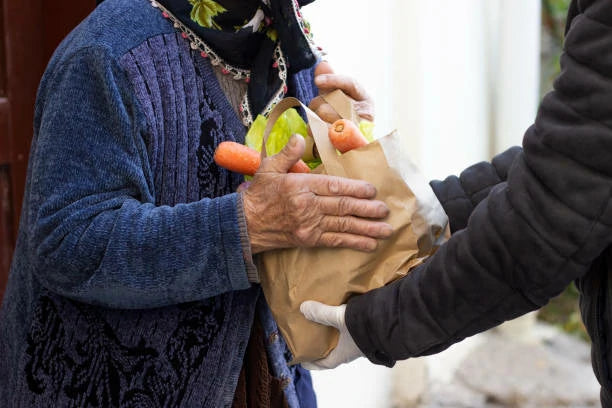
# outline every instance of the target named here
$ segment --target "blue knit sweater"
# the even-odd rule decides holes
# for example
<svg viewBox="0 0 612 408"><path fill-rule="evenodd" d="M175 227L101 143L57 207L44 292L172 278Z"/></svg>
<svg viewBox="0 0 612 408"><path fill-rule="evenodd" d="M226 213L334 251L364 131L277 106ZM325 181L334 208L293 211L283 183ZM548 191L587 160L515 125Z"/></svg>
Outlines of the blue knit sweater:
<svg viewBox="0 0 612 408"><path fill-rule="evenodd" d="M219 407L231 404L254 316L257 312L269 339L267 346L274 376L286 379L285 394L290 406L305 406L314 400L309 374L299 367L287 367L288 353L258 287L248 282L241 241L239 196L234 192L242 177L217 167L211 159L216 146L225 139L243 142L245 131L218 84L209 61L199 56L147 0L107 0L67 37L55 53L42 80L36 105L33 140L19 236L7 289L0 315L0 407L80 406ZM316 94L311 69L290 77L290 93L307 102Z"/></svg>

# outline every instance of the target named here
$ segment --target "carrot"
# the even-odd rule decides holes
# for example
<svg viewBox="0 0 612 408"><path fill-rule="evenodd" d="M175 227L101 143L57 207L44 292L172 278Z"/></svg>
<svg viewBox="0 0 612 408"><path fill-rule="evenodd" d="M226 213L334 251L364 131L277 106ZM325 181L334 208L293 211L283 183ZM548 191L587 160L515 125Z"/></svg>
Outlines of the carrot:
<svg viewBox="0 0 612 408"><path fill-rule="evenodd" d="M339 119L332 124L328 132L329 137L334 147L342 153L361 147L367 144L368 142L359 129L353 122L347 119Z"/></svg>
<svg viewBox="0 0 612 408"><path fill-rule="evenodd" d="M214 155L214 161L220 166L236 173L253 176L260 166L261 162L260 153L250 147L234 142L226 141L219 144ZM288 171L294 173L309 173L310 169L301 159Z"/></svg>
<svg viewBox="0 0 612 408"><path fill-rule="evenodd" d="M261 163L260 153L246 146L235 142L226 141L219 144L214 155L214 161L220 166L234 172L246 175L254 175Z"/></svg>

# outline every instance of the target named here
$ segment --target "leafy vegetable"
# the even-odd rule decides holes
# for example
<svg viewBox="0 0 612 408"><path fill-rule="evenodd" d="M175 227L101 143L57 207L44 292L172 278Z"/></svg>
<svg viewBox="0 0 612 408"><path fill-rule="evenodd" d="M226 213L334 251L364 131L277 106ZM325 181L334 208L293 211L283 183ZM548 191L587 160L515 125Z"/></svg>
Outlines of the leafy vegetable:
<svg viewBox="0 0 612 408"><path fill-rule="evenodd" d="M299 114L297 110L292 108L287 110L279 117L272 130L268 139L266 147L267 156L273 155L278 153L287 143L293 134L299 134L305 138L311 137L308 134L308 125ZM245 140L245 144L251 148L260 152L263 140L263 136L267 123L267 118L261 115L258 115L248 131ZM374 139L374 123L363 119L359 124L359 129L365 138L371 143ZM305 161L309 168L313 169L322 163L320 159Z"/></svg>
<svg viewBox="0 0 612 408"><path fill-rule="evenodd" d="M269 136L266 147L266 151L268 155L274 155L281 151L293 134L299 134L307 139L308 136L308 126L296 110L292 108L284 112L277 120ZM263 136L267 123L267 119L263 115L258 115L248 132L245 139L246 145L261 152Z"/></svg>
<svg viewBox="0 0 612 408"><path fill-rule="evenodd" d="M361 120L359 124L359 129L363 135L367 140L370 143L374 141L374 122L373 122L366 120Z"/></svg>

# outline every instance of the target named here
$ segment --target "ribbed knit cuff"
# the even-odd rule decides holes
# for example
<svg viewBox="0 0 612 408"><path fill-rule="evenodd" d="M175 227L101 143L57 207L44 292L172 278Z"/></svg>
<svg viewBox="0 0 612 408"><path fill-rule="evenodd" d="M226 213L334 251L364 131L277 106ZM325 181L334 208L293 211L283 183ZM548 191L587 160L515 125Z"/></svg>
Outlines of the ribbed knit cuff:
<svg viewBox="0 0 612 408"><path fill-rule="evenodd" d="M241 243L243 252L243 256L247 274L248 281L252 283L258 283L260 282L258 270L253 261L250 242L248 234L247 224L243 204L242 194L238 194L237 205L237 213L239 225Z"/></svg>
<svg viewBox="0 0 612 408"><path fill-rule="evenodd" d="M388 367L393 367L395 363L393 359L377 349L373 341L371 326L367 324L367 318L371 315L369 312L376 303L372 297L372 291L371 293L353 297L347 302L347 306L345 312L345 323L349 332L355 343L362 353L373 363L379 365L384 365Z"/></svg>

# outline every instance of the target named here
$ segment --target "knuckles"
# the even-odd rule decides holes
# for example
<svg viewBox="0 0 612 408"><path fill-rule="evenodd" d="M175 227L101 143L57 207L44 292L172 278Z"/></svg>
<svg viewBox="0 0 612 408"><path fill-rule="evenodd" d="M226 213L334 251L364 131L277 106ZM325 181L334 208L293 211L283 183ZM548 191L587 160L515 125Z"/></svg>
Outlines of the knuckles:
<svg viewBox="0 0 612 408"><path fill-rule="evenodd" d="M352 201L349 197L343 196L345 197L341 197L338 201L337 210L337 214L341 216L347 215L351 213Z"/></svg>
<svg viewBox="0 0 612 408"><path fill-rule="evenodd" d="M313 201L311 197L305 194L301 194L297 195L292 195L288 198L289 210L289 214L299 219L308 218L309 214L313 208Z"/></svg>
<svg viewBox="0 0 612 408"><path fill-rule="evenodd" d="M262 160L260 167L260 169L266 169L270 167L274 162L272 157L268 156Z"/></svg>
<svg viewBox="0 0 612 408"><path fill-rule="evenodd" d="M314 232L312 227L310 226L300 226L294 231L294 235L300 244L302 244L309 245L314 243Z"/></svg>
<svg viewBox="0 0 612 408"><path fill-rule="evenodd" d="M341 183L339 179L335 178L330 178L328 182L328 189L331 194L335 195L340 194L341 188L340 183Z"/></svg>
<svg viewBox="0 0 612 408"><path fill-rule="evenodd" d="M344 245L344 241L341 235L334 235L330 238L329 242L330 246L336 248L342 247Z"/></svg>
<svg viewBox="0 0 612 408"><path fill-rule="evenodd" d="M346 233L351 231L352 227L352 221L350 218L346 217L342 217L338 219L338 231Z"/></svg>

